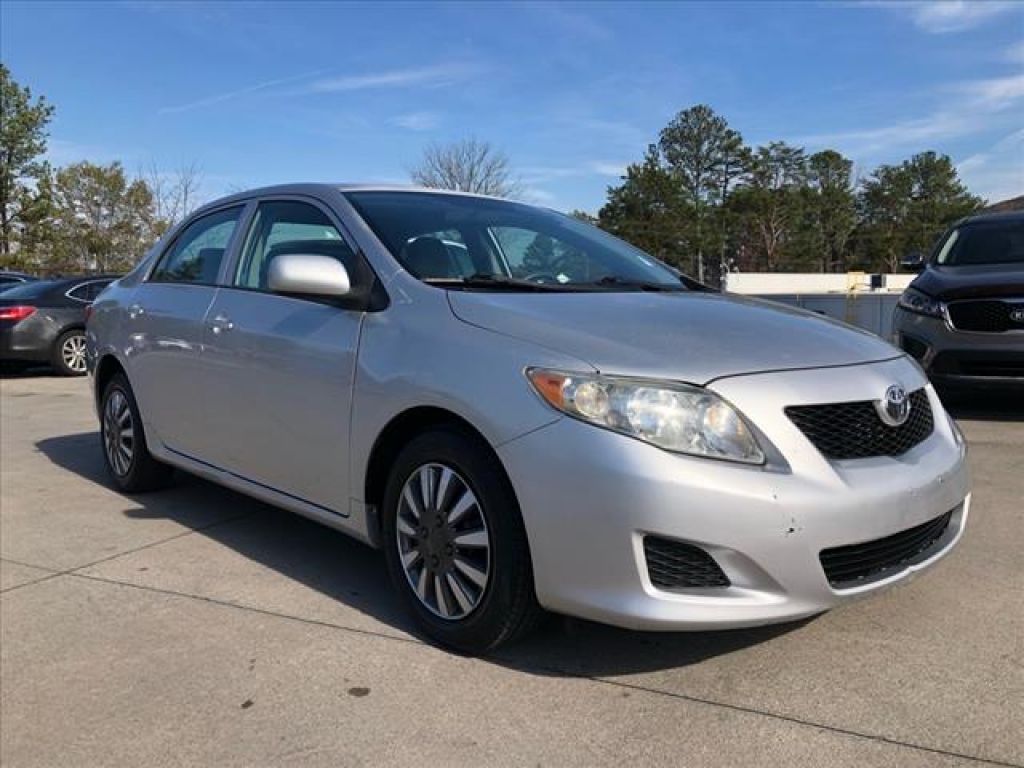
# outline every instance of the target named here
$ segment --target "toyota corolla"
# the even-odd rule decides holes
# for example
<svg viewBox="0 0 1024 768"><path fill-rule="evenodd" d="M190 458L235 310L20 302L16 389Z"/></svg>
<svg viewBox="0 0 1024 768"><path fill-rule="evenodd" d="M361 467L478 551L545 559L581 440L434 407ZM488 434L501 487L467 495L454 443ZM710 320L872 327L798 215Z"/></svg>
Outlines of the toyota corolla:
<svg viewBox="0 0 1024 768"><path fill-rule="evenodd" d="M963 438L915 361L877 337L801 311L705 290L628 244L570 217L524 204L462 194L362 186L291 185L246 192L209 204L167 234L134 271L108 288L95 303L87 330L103 452L113 482L126 493L162 487L177 467L334 527L382 550L395 587L423 633L443 645L483 653L526 632L543 609L642 630L697 630L758 625L807 617L903 581L948 554L964 531L970 499Z"/></svg>

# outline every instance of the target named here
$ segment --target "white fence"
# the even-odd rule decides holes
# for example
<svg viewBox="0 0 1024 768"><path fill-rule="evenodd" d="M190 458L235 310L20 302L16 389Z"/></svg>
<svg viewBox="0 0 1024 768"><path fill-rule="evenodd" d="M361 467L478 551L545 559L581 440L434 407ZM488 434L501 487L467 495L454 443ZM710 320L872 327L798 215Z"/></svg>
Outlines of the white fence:
<svg viewBox="0 0 1024 768"><path fill-rule="evenodd" d="M760 295L781 294L806 294L843 293L871 291L871 273L852 272L843 274L809 273L729 273L724 276L724 289L733 293ZM884 274L876 277L881 277L884 287L879 291L901 293L916 275L910 274Z"/></svg>

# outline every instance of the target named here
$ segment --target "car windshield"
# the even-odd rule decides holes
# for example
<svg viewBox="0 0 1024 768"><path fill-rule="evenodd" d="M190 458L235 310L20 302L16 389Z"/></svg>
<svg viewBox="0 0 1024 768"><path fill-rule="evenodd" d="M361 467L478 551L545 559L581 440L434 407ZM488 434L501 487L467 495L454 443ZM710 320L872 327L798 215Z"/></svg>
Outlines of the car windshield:
<svg viewBox="0 0 1024 768"><path fill-rule="evenodd" d="M4 290L0 291L0 295L5 299L35 299L41 297L52 289L55 285L54 281L39 280L30 282L20 283L9 287L5 286Z"/></svg>
<svg viewBox="0 0 1024 768"><path fill-rule="evenodd" d="M456 288L516 290L651 290L676 291L685 289L677 275L654 258L595 227L559 213L518 203L478 197L420 192L365 191L346 193L346 197L382 242L406 269L423 281Z"/></svg>
<svg viewBox="0 0 1024 768"><path fill-rule="evenodd" d="M1010 221L972 222L953 229L942 243L937 253L936 262L941 265L953 266L1008 264L1024 264L1024 220Z"/></svg>

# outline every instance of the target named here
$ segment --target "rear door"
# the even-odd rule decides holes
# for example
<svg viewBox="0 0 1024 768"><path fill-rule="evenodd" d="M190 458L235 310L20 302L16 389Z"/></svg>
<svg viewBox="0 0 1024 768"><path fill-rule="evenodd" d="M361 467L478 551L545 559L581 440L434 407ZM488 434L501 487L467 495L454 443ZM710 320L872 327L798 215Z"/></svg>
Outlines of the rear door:
<svg viewBox="0 0 1024 768"><path fill-rule="evenodd" d="M270 262L284 254L321 254L337 259L347 267L354 288L373 275L328 209L310 198L268 199L259 203L236 264L208 312L204 341L204 376L208 406L203 452L209 462L244 478L338 514L347 514L349 413L362 312L333 304L270 293L267 281Z"/></svg>
<svg viewBox="0 0 1024 768"><path fill-rule="evenodd" d="M217 291L217 285L226 256L234 245L245 205L236 205L200 216L186 226L165 250L146 279L135 291L125 316L129 374L150 439L155 438L173 451L198 459L204 423L205 384L201 364L205 317Z"/></svg>

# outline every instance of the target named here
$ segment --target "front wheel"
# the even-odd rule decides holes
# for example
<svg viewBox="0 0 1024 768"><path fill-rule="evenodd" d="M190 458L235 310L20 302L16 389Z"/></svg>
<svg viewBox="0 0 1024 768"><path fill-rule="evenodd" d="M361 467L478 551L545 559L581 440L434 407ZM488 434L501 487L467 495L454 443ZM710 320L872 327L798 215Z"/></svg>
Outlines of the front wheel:
<svg viewBox="0 0 1024 768"><path fill-rule="evenodd" d="M385 492L382 522L383 543L391 579L422 630L434 641L466 653L485 653L527 632L541 613L534 592L529 550L522 519L511 487L495 457L476 439L455 430L440 429L416 436L396 459Z"/></svg>
<svg viewBox="0 0 1024 768"><path fill-rule="evenodd" d="M104 389L101 402L101 441L107 470L119 490L129 493L137 493L158 489L169 483L173 471L171 467L154 459L148 450L140 413L131 388L126 377L119 373L114 375Z"/></svg>

